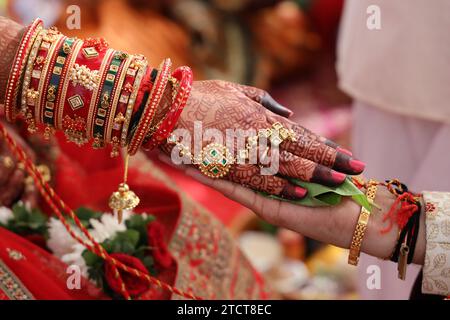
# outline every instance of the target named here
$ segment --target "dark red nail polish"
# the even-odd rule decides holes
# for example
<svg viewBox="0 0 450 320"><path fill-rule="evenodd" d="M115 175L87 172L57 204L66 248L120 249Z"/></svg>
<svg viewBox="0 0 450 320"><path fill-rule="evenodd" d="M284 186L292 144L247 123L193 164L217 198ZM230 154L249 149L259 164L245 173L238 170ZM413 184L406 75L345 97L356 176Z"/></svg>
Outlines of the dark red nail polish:
<svg viewBox="0 0 450 320"><path fill-rule="evenodd" d="M340 152L348 155L351 156L353 155L352 152L346 149L341 147L337 147L336 150Z"/></svg>
<svg viewBox="0 0 450 320"><path fill-rule="evenodd" d="M350 168L351 167L354 171L355 172L360 173L364 170L365 166L365 163L361 161L353 159L349 161Z"/></svg>
<svg viewBox="0 0 450 320"><path fill-rule="evenodd" d="M331 171L331 175L334 182L336 182L340 184L341 183L346 179L346 175L342 173L335 171Z"/></svg>

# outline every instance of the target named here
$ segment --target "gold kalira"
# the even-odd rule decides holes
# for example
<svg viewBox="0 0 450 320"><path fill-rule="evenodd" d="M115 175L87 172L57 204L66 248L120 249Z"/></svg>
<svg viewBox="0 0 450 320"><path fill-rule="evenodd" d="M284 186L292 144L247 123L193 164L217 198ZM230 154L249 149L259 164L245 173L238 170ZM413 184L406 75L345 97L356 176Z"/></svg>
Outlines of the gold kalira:
<svg viewBox="0 0 450 320"><path fill-rule="evenodd" d="M91 91L97 88L100 80L99 70L91 70L84 65L79 66L76 62L69 72L70 81L71 80L74 86L78 84L82 86Z"/></svg>
<svg viewBox="0 0 450 320"><path fill-rule="evenodd" d="M135 208L139 204L140 200L138 196L131 190L128 185L124 182L119 185L118 191L115 192L114 191L109 200L109 206L112 210L116 211L118 215L118 220L120 224L122 222L122 218L123 210L131 210Z"/></svg>

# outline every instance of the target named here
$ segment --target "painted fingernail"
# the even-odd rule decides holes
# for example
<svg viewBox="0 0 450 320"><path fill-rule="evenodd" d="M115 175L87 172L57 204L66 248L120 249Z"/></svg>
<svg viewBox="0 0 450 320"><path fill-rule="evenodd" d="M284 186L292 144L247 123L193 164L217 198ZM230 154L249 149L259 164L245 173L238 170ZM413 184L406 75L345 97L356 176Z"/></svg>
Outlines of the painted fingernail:
<svg viewBox="0 0 450 320"><path fill-rule="evenodd" d="M359 173L361 173L365 168L365 163L361 161L353 159L352 158L349 162L350 167L352 168L354 172Z"/></svg>
<svg viewBox="0 0 450 320"><path fill-rule="evenodd" d="M296 186L294 189L294 193L296 197L300 199L305 197L307 193L307 190L303 188Z"/></svg>
<svg viewBox="0 0 450 320"><path fill-rule="evenodd" d="M353 156L352 152L342 147L337 147L336 150L342 153L346 154L350 156Z"/></svg>
<svg viewBox="0 0 450 320"><path fill-rule="evenodd" d="M305 197L307 193L307 190L303 188L289 184L285 186L282 192L283 197L292 200L301 199Z"/></svg>
<svg viewBox="0 0 450 320"><path fill-rule="evenodd" d="M361 173L364 169L365 167L365 163L361 161L354 159L348 155L347 154L338 152L336 156L334 164L332 168L333 169L337 171L352 175Z"/></svg>
<svg viewBox="0 0 450 320"><path fill-rule="evenodd" d="M335 171L331 171L331 175L332 179L335 183L339 184L343 183L346 178L346 175L342 173Z"/></svg>

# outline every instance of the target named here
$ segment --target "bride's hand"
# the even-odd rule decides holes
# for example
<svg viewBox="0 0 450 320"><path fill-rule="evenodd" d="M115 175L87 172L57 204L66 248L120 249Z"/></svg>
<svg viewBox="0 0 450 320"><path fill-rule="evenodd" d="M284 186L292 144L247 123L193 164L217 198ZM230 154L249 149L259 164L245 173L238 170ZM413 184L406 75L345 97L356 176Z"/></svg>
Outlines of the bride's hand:
<svg viewBox="0 0 450 320"><path fill-rule="evenodd" d="M239 185L228 181L208 179L193 168L185 167L186 173L201 182L219 191L229 198L242 204L255 212L258 216L272 224L292 230L319 241L345 248L349 248L361 208L357 203L350 199L345 198L340 205L329 207L318 207L314 208L301 206L284 201L269 199ZM388 221L383 222L383 216L391 207L395 201L395 197L384 187L378 187L375 200L376 206L373 207L362 244L361 251L379 258L387 258L392 253L397 241L398 228L395 224L388 233L380 233L389 225ZM421 213L421 217L418 237L413 262L419 264L423 264L425 253L425 214Z"/></svg>
<svg viewBox="0 0 450 320"><path fill-rule="evenodd" d="M255 88L236 84L224 81L199 81L194 83L191 95L176 127L187 129L194 136L194 122L200 121L203 129L218 129L224 137L227 129L257 130L271 128L272 124L279 122L286 128L295 131L296 141L285 140L279 145L280 154L278 175L260 175L260 163L254 164L234 164L225 178L229 180L249 187L253 189L290 198L303 198L306 194L306 190L291 184L283 177L290 177L331 186L339 185L345 180L346 174L360 174L364 168L364 163L353 158L349 152L341 148L331 141L319 136L283 117L271 111L288 115L288 111L272 99L265 91ZM173 146L165 145L162 149L169 155ZM201 148L212 141L203 141Z"/></svg>

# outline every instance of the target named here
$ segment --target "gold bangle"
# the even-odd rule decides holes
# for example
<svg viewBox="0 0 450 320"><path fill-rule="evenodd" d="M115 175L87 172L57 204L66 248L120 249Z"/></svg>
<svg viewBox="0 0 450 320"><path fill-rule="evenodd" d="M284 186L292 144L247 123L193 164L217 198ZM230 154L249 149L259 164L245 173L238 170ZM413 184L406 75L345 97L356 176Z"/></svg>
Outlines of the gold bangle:
<svg viewBox="0 0 450 320"><path fill-rule="evenodd" d="M364 237L366 231L370 216L371 212L364 207L362 207L360 213L355 229L352 239L349 251L348 264L352 265L357 266L359 259L362 241ZM367 189L366 196L369 202L373 203L376 195L377 188L377 184L372 180L370 180L368 185L369 185Z"/></svg>

